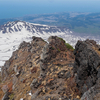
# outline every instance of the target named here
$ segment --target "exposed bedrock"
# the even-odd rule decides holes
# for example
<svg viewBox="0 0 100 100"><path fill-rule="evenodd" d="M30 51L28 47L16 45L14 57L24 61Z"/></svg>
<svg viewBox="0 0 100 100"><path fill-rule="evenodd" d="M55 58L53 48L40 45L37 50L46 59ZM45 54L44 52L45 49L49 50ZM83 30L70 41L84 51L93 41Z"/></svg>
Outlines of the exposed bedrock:
<svg viewBox="0 0 100 100"><path fill-rule="evenodd" d="M97 86L97 81L99 80L100 76L100 54L99 56L100 50L99 45L97 45L95 41L91 40L88 40L84 41L78 41L75 47L74 53L75 57L74 69L75 81L79 90L81 93L82 96L84 93L86 94L89 94L84 92L88 91L93 90L93 86L95 87L96 84ZM81 99L84 100L86 99ZM88 99L91 100L93 99ZM86 100L88 100L87 98Z"/></svg>

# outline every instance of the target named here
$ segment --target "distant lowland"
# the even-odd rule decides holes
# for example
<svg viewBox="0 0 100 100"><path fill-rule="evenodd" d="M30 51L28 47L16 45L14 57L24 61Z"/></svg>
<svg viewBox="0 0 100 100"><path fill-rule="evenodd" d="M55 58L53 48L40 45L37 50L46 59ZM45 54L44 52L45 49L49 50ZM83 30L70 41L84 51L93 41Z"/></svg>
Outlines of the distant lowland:
<svg viewBox="0 0 100 100"><path fill-rule="evenodd" d="M83 34L94 35L92 36L96 35L98 36L100 32L100 13L86 13L88 12L84 13L70 12L62 12L64 13L59 13L45 14L41 14L29 15L21 17L16 18L0 19L0 25L2 25L10 21L13 21L20 20L32 23L42 24L54 26L66 27L70 29L75 32L80 34L81 32L81 36Z"/></svg>

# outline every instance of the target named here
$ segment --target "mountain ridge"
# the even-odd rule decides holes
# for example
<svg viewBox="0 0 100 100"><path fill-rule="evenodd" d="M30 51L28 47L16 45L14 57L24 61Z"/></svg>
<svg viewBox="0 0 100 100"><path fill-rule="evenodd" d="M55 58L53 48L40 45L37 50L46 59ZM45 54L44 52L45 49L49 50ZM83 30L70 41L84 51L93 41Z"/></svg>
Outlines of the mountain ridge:
<svg viewBox="0 0 100 100"><path fill-rule="evenodd" d="M21 21L17 20L19 21L9 22L7 24L1 25L0 30L2 33L11 33L19 31L20 31L22 30L20 29L25 27L27 30L33 32L31 33L35 33L35 31L31 29L33 29L37 27L38 30L45 28L44 29L43 31L45 32L45 31L48 33L49 32L51 31L50 30L52 31L50 32L56 32L59 31L57 32L61 32L65 31L63 32L67 31L68 28L67 27L63 27L51 26L39 24L30 23L23 21ZM56 28L56 30L57 31L53 31L53 28ZM8 30L8 32L6 28L10 28ZM47 30L49 30L49 31L48 31L45 30L49 29ZM38 32L40 32L39 30ZM14 27L13 28L13 26L14 26ZM39 28L39 26L40 26L40 27ZM50 29L49 28L52 28ZM58 29L57 30L57 28L58 28ZM42 31L41 32L42 34Z"/></svg>
<svg viewBox="0 0 100 100"><path fill-rule="evenodd" d="M70 44L74 47L78 40L83 40L88 39L86 38L92 39L97 41L97 43L100 43L100 40L97 38L90 36L84 36L76 35L74 32L70 30L66 27L51 26L38 24L35 24L22 21L14 21L12 22L8 22L8 23L1 26L0 27L0 66L3 66L4 62L10 58L12 54L13 51L17 50L19 44L24 41L29 42L32 40L32 36L40 37L44 39L46 42L50 35L51 36L57 36L63 38L66 42Z"/></svg>
<svg viewBox="0 0 100 100"><path fill-rule="evenodd" d="M70 100L68 99L75 100L87 100L85 99L92 100L99 100L100 98L100 94L99 96L100 90L100 45L96 44L97 43L93 40L77 41L77 43L74 51L66 45L66 42L61 38L56 36L52 36L48 38L48 42L44 41L42 38L33 36L31 42L22 42L19 47L13 54L10 59L6 62L2 68L1 75L1 80L0 89L1 87L0 94L0 98L4 97L3 98L2 100L50 100Z"/></svg>
<svg viewBox="0 0 100 100"><path fill-rule="evenodd" d="M21 21L15 21L13 22L8 22L8 23L1 26L0 29L0 47L1 45L0 53L1 57L0 58L0 62L3 63L2 61L4 60L4 61L8 59L11 55L13 51L17 49L19 44L23 41L27 41L28 42L32 40L32 38L30 37L34 36L41 37L46 40L47 40L47 38L51 35L57 35L62 36L63 34L70 33L69 29L68 31L67 28L64 27L62 28L54 26L43 25L30 23L25 22ZM1 67L3 64L0 65ZM4 59L3 57L4 55Z"/></svg>

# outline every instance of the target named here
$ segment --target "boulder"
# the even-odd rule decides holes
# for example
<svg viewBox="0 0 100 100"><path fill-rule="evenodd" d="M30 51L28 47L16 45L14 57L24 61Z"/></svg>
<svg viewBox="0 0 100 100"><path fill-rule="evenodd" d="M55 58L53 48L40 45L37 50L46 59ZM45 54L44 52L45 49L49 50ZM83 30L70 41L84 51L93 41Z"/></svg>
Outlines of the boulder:
<svg viewBox="0 0 100 100"><path fill-rule="evenodd" d="M77 86L79 89L81 93L82 94L88 90L90 88L95 85L98 78L100 78L99 75L100 77L99 73L100 75L100 70L98 70L98 66L100 65L100 57L99 55L94 48L94 47L97 48L98 48L98 47L95 41L91 40L88 40L84 41L78 41L75 47L74 53L75 57L74 70L73 69L75 76L76 74L76 82Z"/></svg>

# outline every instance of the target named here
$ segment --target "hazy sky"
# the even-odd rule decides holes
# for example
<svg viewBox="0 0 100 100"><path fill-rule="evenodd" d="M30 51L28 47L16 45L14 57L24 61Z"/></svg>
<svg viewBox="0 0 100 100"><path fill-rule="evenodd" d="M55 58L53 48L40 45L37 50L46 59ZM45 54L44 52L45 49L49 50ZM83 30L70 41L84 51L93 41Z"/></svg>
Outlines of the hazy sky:
<svg viewBox="0 0 100 100"><path fill-rule="evenodd" d="M39 14L48 13L63 12L100 12L100 0L0 0L0 18L7 18L18 17L26 15Z"/></svg>

